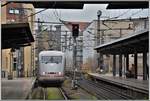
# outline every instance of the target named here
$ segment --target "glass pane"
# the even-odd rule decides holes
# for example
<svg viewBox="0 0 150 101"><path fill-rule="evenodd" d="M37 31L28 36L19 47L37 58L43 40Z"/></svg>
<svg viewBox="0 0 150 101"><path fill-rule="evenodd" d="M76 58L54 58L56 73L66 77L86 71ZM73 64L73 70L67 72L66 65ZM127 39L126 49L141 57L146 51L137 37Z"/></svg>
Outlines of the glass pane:
<svg viewBox="0 0 150 101"><path fill-rule="evenodd" d="M61 63L62 61L62 56L42 56L41 60L43 64L44 63Z"/></svg>
<svg viewBox="0 0 150 101"><path fill-rule="evenodd" d="M9 13L13 14L15 12L13 11L15 10L11 9L10 8Z"/></svg>
<svg viewBox="0 0 150 101"><path fill-rule="evenodd" d="M19 14L19 10L15 9L17 10L14 10L15 14Z"/></svg>

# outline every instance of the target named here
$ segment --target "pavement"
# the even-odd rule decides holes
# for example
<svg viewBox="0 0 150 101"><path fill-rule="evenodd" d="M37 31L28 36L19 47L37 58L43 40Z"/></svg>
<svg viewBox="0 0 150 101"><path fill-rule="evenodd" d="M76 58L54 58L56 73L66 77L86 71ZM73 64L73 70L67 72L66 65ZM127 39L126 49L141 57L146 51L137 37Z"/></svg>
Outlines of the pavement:
<svg viewBox="0 0 150 101"><path fill-rule="evenodd" d="M7 99L22 99L22 100L27 98L27 97L30 92L35 81L35 78L15 78L12 80L10 80L3 78L1 80L1 96L2 100Z"/></svg>

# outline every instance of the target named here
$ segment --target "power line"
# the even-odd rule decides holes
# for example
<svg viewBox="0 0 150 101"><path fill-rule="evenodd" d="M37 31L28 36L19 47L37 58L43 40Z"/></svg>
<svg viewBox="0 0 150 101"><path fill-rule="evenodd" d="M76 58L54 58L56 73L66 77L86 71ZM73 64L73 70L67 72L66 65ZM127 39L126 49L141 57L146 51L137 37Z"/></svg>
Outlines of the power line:
<svg viewBox="0 0 150 101"><path fill-rule="evenodd" d="M143 9L139 10L137 12L133 13L131 14L133 15L129 16L129 18L143 11Z"/></svg>
<svg viewBox="0 0 150 101"><path fill-rule="evenodd" d="M54 12L53 10L54 15L57 19L58 21L60 18L60 17L56 8Z"/></svg>
<svg viewBox="0 0 150 101"><path fill-rule="evenodd" d="M64 25L62 23L58 22L54 22L42 21L37 22L39 21L28 21L31 22L38 23L42 23L53 24L57 24Z"/></svg>
<svg viewBox="0 0 150 101"><path fill-rule="evenodd" d="M35 15L44 11L48 9L48 8L41 10L28 16L27 16L23 18L27 18Z"/></svg>
<svg viewBox="0 0 150 101"><path fill-rule="evenodd" d="M115 17L112 17L105 20L107 20L116 19L128 13L131 9L128 10L119 15Z"/></svg>
<svg viewBox="0 0 150 101"><path fill-rule="evenodd" d="M37 12L25 17L25 18L33 16L44 11L48 9L48 8L41 10ZM55 7L56 3L55 1L54 4L53 3L52 8Z"/></svg>
<svg viewBox="0 0 150 101"><path fill-rule="evenodd" d="M117 16L115 17L118 18L128 13L131 9L128 10Z"/></svg>

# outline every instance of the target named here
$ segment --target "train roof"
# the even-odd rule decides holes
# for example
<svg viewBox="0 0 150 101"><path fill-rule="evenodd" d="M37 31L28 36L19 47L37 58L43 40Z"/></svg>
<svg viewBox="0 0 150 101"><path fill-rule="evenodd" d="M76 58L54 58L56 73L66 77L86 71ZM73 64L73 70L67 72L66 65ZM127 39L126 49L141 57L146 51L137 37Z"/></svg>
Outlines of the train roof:
<svg viewBox="0 0 150 101"><path fill-rule="evenodd" d="M38 54L41 55L52 56L63 55L65 54L61 51L42 51Z"/></svg>

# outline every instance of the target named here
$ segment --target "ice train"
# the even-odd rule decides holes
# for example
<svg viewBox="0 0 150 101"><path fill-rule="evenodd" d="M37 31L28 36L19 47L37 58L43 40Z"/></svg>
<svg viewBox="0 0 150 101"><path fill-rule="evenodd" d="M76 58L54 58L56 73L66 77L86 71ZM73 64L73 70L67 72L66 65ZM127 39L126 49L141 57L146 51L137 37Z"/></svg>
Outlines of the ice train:
<svg viewBox="0 0 150 101"><path fill-rule="evenodd" d="M61 85L63 82L65 78L64 77L64 72L65 60L65 56L63 52L59 51L41 51L39 54L39 63L38 76L37 78L39 83L50 84L50 85L52 84Z"/></svg>

